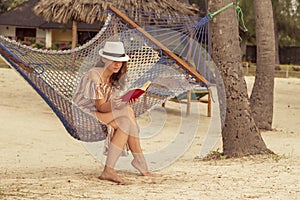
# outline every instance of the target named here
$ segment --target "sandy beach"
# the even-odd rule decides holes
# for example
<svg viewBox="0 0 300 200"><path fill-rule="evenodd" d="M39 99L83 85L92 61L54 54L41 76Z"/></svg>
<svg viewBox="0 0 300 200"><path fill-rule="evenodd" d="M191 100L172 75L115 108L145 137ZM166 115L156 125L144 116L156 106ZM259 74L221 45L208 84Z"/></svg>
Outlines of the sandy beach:
<svg viewBox="0 0 300 200"><path fill-rule="evenodd" d="M235 159L226 159L207 161L196 159L200 151L204 132L207 127L199 128L197 134L191 146L180 158L170 165L155 171L155 177L143 177L135 172L117 171L129 183L121 186L107 181L98 180L104 165L92 156L81 142L74 139L69 135L57 117L37 93L12 69L0 69L0 193L0 199L71 199L103 199L108 200L147 199L151 200L168 199L181 199L185 200L204 199L271 199L287 199L296 200L300 198L300 79L290 78L275 78L275 89L273 131L262 132L265 143L276 155L257 156ZM170 117L165 124L166 132L171 132L178 117L176 110L181 108L179 104L167 103ZM208 125L210 120L205 114L205 105L201 105L201 122ZM254 80L253 76L246 78L250 91ZM155 149L159 142L148 143L146 145ZM214 148L221 148L221 143Z"/></svg>

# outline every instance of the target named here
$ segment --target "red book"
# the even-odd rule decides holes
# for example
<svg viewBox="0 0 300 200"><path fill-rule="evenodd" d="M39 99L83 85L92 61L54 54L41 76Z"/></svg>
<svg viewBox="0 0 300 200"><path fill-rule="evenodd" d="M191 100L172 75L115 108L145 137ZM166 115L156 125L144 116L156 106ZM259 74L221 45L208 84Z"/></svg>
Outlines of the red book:
<svg viewBox="0 0 300 200"><path fill-rule="evenodd" d="M128 91L122 96L121 97L122 100L128 102L133 99L137 99L138 98L143 94L144 94L151 84L151 81L147 81L141 88L135 88Z"/></svg>

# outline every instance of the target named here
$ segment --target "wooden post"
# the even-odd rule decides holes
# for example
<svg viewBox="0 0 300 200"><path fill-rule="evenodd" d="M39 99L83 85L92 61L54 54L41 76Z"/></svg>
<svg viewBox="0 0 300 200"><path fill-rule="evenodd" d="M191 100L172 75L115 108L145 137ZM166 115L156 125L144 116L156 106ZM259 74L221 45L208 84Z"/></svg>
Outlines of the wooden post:
<svg viewBox="0 0 300 200"><path fill-rule="evenodd" d="M76 48L77 44L77 40L78 42L77 37L77 22L73 20L72 23L72 49L75 48Z"/></svg>
<svg viewBox="0 0 300 200"><path fill-rule="evenodd" d="M186 115L189 116L190 115L190 111L191 97L191 92L192 94L191 90L188 90L187 93L187 108Z"/></svg>
<svg viewBox="0 0 300 200"><path fill-rule="evenodd" d="M208 92L208 100L207 105L208 103L207 110L207 116L210 117L211 117L211 94L209 90Z"/></svg>

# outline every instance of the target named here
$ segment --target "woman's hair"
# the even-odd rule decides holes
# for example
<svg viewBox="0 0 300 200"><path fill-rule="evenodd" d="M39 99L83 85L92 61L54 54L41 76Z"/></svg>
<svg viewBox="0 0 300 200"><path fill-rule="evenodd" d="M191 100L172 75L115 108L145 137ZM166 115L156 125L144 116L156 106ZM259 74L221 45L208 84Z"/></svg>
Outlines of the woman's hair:
<svg viewBox="0 0 300 200"><path fill-rule="evenodd" d="M116 73L113 73L110 78L110 82L111 82L113 86L118 87L120 89L124 89L125 85L125 77L127 70L127 62L122 62L122 66L120 70Z"/></svg>
<svg viewBox="0 0 300 200"><path fill-rule="evenodd" d="M125 85L125 81L126 77L125 77L127 70L127 62L122 62L122 66L118 72L117 73L113 73L110 78L110 81L114 87L116 87L120 89L124 89ZM97 63L96 63L95 67L104 67L105 65L105 64L102 60L102 58L101 57Z"/></svg>

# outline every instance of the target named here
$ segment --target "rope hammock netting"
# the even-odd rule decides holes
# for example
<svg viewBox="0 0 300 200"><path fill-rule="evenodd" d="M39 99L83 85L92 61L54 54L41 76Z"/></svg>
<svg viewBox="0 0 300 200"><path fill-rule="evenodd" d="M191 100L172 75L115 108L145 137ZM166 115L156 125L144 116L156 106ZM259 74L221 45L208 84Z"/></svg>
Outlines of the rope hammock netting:
<svg viewBox="0 0 300 200"><path fill-rule="evenodd" d="M73 101L73 96L82 75L95 66L99 59L98 51L104 46L105 41L123 41L126 52L130 57L126 81L127 85L125 91L132 88L141 86L149 80L153 83L147 91L137 102L133 107L135 114L139 116L157 104L161 104L167 100L184 92L200 87L207 87L211 84L215 84L216 77L216 71L211 65L209 51L208 23L210 16L199 19L197 17L164 15L163 13L144 13L128 12L124 14L120 11L112 7L104 25L95 37L85 44L75 49L60 51L35 49L0 36L0 54L12 67L20 73L23 77L38 93L54 111L72 137L82 141L91 142L105 140L107 125L103 123L77 106Z"/></svg>

